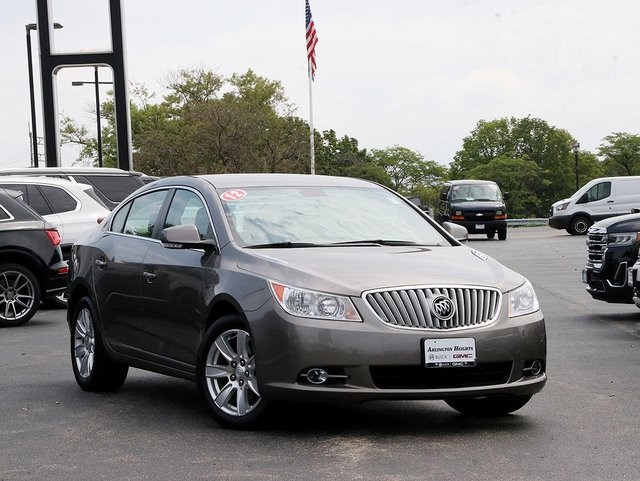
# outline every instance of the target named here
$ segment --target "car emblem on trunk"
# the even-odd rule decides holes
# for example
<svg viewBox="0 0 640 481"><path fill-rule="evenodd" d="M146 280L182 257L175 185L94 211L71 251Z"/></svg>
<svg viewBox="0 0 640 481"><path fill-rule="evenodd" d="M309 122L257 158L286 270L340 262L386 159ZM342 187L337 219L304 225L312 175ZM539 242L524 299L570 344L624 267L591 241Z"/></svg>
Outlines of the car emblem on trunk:
<svg viewBox="0 0 640 481"><path fill-rule="evenodd" d="M435 317L442 321L446 321L450 319L454 316L455 312L455 305L447 296L439 295L432 300L431 307L431 311Z"/></svg>

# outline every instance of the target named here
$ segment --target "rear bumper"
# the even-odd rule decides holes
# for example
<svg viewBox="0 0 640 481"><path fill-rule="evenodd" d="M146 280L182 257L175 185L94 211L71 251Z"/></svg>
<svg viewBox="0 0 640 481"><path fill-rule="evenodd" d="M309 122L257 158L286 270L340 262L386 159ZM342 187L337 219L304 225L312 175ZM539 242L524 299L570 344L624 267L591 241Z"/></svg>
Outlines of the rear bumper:
<svg viewBox="0 0 640 481"><path fill-rule="evenodd" d="M49 298L57 296L63 293L67 289L68 277L68 265L66 261L61 261L49 267L49 274L43 287L43 298Z"/></svg>

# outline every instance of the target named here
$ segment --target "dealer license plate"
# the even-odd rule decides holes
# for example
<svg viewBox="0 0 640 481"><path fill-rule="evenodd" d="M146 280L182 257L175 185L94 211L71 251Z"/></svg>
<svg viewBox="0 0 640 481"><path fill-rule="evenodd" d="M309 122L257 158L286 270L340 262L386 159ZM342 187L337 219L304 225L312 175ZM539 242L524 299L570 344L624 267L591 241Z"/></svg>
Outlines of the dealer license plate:
<svg viewBox="0 0 640 481"><path fill-rule="evenodd" d="M446 339L424 339L425 367L457 367L472 366L476 364L476 344L474 338L450 338Z"/></svg>
<svg viewBox="0 0 640 481"><path fill-rule="evenodd" d="M475 224L475 229L478 230L483 230L485 229L485 225L483 224Z"/></svg>

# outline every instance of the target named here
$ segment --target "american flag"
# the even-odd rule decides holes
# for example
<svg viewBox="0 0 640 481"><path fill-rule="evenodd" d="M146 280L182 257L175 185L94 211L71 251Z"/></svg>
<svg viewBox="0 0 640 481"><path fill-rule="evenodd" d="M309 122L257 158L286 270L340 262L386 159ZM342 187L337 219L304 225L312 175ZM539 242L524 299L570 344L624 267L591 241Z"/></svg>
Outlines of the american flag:
<svg viewBox="0 0 640 481"><path fill-rule="evenodd" d="M314 80L316 67L315 47L318 41L318 39L309 3L309 0L305 0L306 4L306 39L307 53L309 72L312 80Z"/></svg>

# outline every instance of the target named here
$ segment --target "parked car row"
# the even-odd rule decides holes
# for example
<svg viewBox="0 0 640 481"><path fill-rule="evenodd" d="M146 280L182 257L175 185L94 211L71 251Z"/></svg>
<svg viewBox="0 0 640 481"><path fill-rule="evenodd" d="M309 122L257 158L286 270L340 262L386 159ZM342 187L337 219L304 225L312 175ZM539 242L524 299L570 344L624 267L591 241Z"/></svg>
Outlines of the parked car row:
<svg viewBox="0 0 640 481"><path fill-rule="evenodd" d="M108 168L29 168L25 169L0 169L0 288L0 327L13 326L23 324L33 317L42 301L51 306L66 307L67 263L73 243L87 232L97 227L114 206L139 187L156 179L140 173Z"/></svg>

